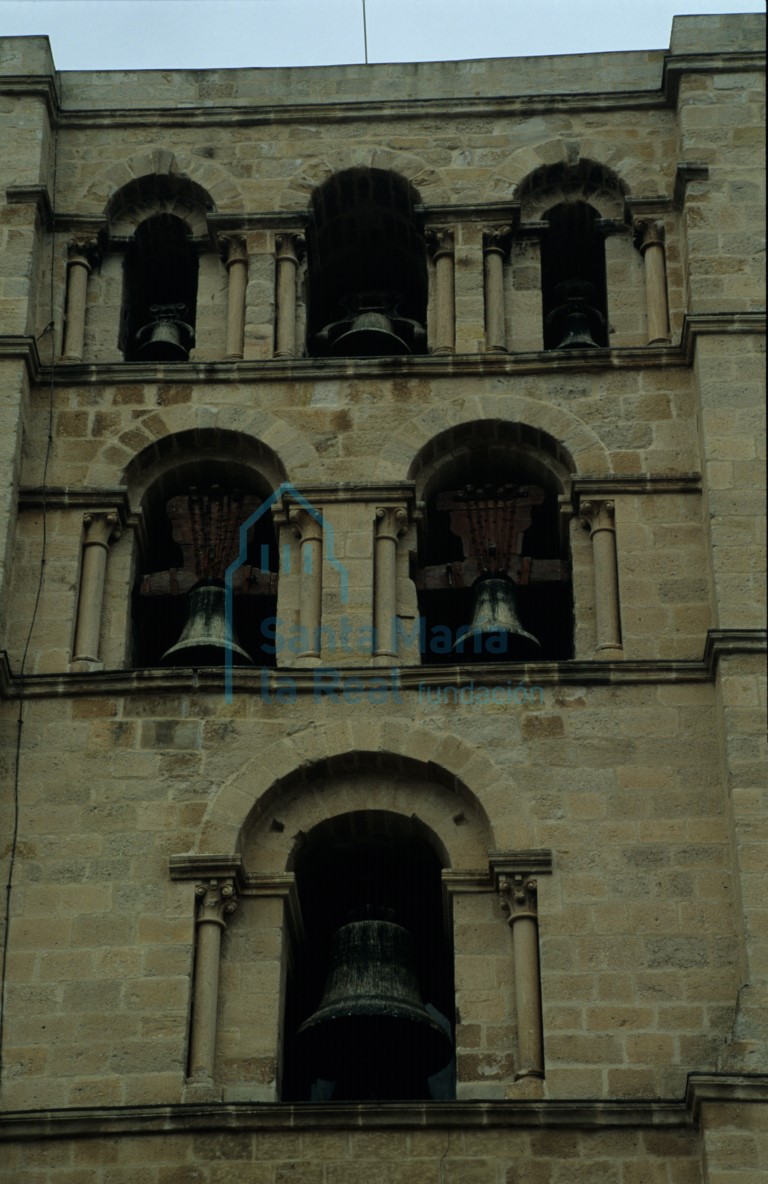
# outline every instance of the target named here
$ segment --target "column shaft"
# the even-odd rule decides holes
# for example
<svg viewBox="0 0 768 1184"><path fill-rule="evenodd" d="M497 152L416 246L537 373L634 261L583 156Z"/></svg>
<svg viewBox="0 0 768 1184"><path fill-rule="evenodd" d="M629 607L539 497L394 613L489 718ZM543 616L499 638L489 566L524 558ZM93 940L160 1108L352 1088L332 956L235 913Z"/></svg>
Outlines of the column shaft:
<svg viewBox="0 0 768 1184"><path fill-rule="evenodd" d="M448 229L432 231L429 238L435 265L435 305L434 328L435 341L431 353L438 354L455 352L455 300L454 267L455 248L453 231Z"/></svg>
<svg viewBox="0 0 768 1184"><path fill-rule="evenodd" d="M299 256L303 241L303 237L294 233L276 236L276 262L277 272L276 283L277 311L275 349L275 357L292 357L297 355L296 326L296 291Z"/></svg>
<svg viewBox="0 0 768 1184"><path fill-rule="evenodd" d="M299 614L300 636L306 647L296 656L300 659L319 659L321 654L322 588L323 542L322 526L307 510L291 510L290 519L300 540L300 583Z"/></svg>
<svg viewBox="0 0 768 1184"><path fill-rule="evenodd" d="M590 530L593 550L596 629L596 655L602 657L623 656L619 598L617 553L615 532L614 503L610 501L585 502L581 508L581 518L583 525Z"/></svg>
<svg viewBox="0 0 768 1184"><path fill-rule="evenodd" d="M663 222L658 221L650 223L641 220L636 223L637 242L644 259L646 288L648 344L665 344L670 342L669 314L666 275L664 238L665 234Z"/></svg>
<svg viewBox="0 0 768 1184"><path fill-rule="evenodd" d="M119 526L119 517L115 512L88 514L84 516L85 534L83 548L80 588L77 609L73 659L72 669L92 669L94 664L99 664L99 647L105 578L109 544Z"/></svg>
<svg viewBox="0 0 768 1184"><path fill-rule="evenodd" d="M63 361L81 361L83 356L88 277L90 273L96 249L96 239L84 241L75 241L69 244L68 249L69 257L67 270L66 315L62 355Z"/></svg>
<svg viewBox="0 0 768 1184"><path fill-rule="evenodd" d="M247 252L245 240L240 236L233 236L226 239L227 252L225 264L227 268L228 280L227 334L225 356L226 360L242 360L244 349L245 305L247 281Z"/></svg>
<svg viewBox="0 0 768 1184"><path fill-rule="evenodd" d="M513 879L503 875L499 880L502 908L509 914L507 919L512 931L515 983L515 993L518 1033L518 1061L515 1077L516 1081L527 1077L544 1078L544 1065L537 912L537 881L522 874L516 874Z"/></svg>
<svg viewBox="0 0 768 1184"><path fill-rule="evenodd" d="M519 1062L515 1077L543 1075L543 1046L540 995L537 922L534 914L516 914L513 919L512 930L515 973L515 989L518 1030L518 1048Z"/></svg>
<svg viewBox="0 0 768 1184"><path fill-rule="evenodd" d="M233 884L213 882L209 885L199 885L196 891L200 906L197 922L193 1006L190 1042L189 1076L193 1078L212 1080L214 1071L220 967L221 938L225 925L224 916L236 908Z"/></svg>
<svg viewBox="0 0 768 1184"><path fill-rule="evenodd" d="M398 537L407 527L407 512L401 508L378 508L376 512L374 563L374 629L375 641L374 656L382 658L397 658L397 651L395 625L397 608L397 547Z"/></svg>
<svg viewBox="0 0 768 1184"><path fill-rule="evenodd" d="M487 229L483 235L485 294L485 347L488 352L506 352L506 340L503 272L506 247L510 232L510 227Z"/></svg>

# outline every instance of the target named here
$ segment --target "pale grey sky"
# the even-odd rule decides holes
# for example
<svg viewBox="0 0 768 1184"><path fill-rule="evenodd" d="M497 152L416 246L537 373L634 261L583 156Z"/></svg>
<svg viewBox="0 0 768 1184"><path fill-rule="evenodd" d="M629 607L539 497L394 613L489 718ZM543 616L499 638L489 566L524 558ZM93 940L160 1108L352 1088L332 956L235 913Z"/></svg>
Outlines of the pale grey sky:
<svg viewBox="0 0 768 1184"><path fill-rule="evenodd" d="M0 0L0 35L48 34L58 69L204 68L283 65L318 65L364 61L363 0ZM764 0L694 0L690 4L664 0L366 0L369 62L416 61L597 52L608 50L666 48L674 14L765 11Z"/></svg>

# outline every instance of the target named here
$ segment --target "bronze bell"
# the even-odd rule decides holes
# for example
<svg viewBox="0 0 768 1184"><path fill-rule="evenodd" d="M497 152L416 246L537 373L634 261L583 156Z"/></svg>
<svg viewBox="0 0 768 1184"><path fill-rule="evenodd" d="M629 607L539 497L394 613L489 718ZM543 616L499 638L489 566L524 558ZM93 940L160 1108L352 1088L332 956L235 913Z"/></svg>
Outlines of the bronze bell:
<svg viewBox="0 0 768 1184"><path fill-rule="evenodd" d="M335 1082L334 1099L413 1098L428 1097L426 1079L444 1067L452 1055L451 1037L430 1015L421 1000L414 963L412 936L407 929L389 920L361 920L344 925L333 935L331 957L323 997L317 1010L299 1027L297 1035L300 1050L315 1077Z"/></svg>
<svg viewBox="0 0 768 1184"><path fill-rule="evenodd" d="M194 332L191 326L181 319L186 307L183 303L171 305L152 305L149 310L153 319L136 332L136 341L141 343L139 349L140 357L149 361L186 361L194 341Z"/></svg>
<svg viewBox="0 0 768 1184"><path fill-rule="evenodd" d="M385 312L378 310L367 310L361 312L351 321L350 328L335 340L330 350L331 356L346 357L362 357L393 356L410 354L411 350L403 339L398 336L394 330L391 319Z"/></svg>
<svg viewBox="0 0 768 1184"><path fill-rule="evenodd" d="M499 575L478 578L473 587L473 611L470 626L459 632L454 649L469 655L475 652L479 655L491 654L510 661L536 659L540 651L540 643L536 637L524 629L518 617L515 586L510 580Z"/></svg>
<svg viewBox="0 0 768 1184"><path fill-rule="evenodd" d="M586 281L568 280L556 285L555 294L562 302L547 316L547 321L555 325L562 323L562 336L555 349L568 349L601 348L591 333L593 328L600 332L605 323L605 319L600 311L595 307L596 293L594 285Z"/></svg>
<svg viewBox="0 0 768 1184"><path fill-rule="evenodd" d="M188 616L179 640L162 655L161 664L166 666L187 667L224 666L228 656L233 666L253 665L252 657L238 644L231 629L227 629L225 609L225 589L222 581L200 581L187 592Z"/></svg>

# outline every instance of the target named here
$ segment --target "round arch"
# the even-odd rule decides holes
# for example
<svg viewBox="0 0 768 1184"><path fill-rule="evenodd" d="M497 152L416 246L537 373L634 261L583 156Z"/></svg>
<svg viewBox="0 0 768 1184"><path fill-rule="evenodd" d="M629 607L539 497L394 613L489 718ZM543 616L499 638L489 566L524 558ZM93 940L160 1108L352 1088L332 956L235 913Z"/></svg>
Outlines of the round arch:
<svg viewBox="0 0 768 1184"><path fill-rule="evenodd" d="M423 159L413 153L407 153L373 145L361 145L357 149L345 151L319 158L303 166L294 174L280 198L279 208L296 209L307 209L313 191L328 181L333 175L351 168L372 168L396 173L410 183L418 192L425 204L444 203L450 201L450 187L441 172L427 165Z"/></svg>
<svg viewBox="0 0 768 1184"><path fill-rule="evenodd" d="M402 420L382 447L375 472L377 478L402 480L405 474L414 479L415 465L423 465L430 449L443 434L473 423L480 425L489 422L522 425L533 441L539 433L541 439L550 439L558 450L557 455L567 458L572 465L571 472L601 475L613 472L609 450L593 429L571 412L544 400L510 392L505 394L458 398Z"/></svg>
<svg viewBox="0 0 768 1184"><path fill-rule="evenodd" d="M106 485L129 484L133 494L139 496L153 478L152 469L153 463L162 465L163 459L178 449L178 438L182 435L191 442L215 441L225 432L238 437L244 450L268 459L275 487L287 478L293 480L304 471L316 472L319 461L316 451L301 430L265 410L226 406L220 407L183 405L147 411L116 438L105 442L93 459L87 477L87 482Z"/></svg>
<svg viewBox="0 0 768 1184"><path fill-rule="evenodd" d="M211 798L199 834L198 851L244 851L248 871L285 871L293 844L291 818L301 830L336 813L359 809L362 795L368 808L388 809L411 816L418 800L431 803L427 816L420 819L439 836L455 868L487 868L488 852L497 846L492 819L499 804L509 805L509 776L479 748L459 738L413 726L397 728L397 737L391 737L392 724L349 719L336 727L312 726L268 744L233 768L230 756L227 775ZM533 828L522 812L516 842L520 847L533 846ZM335 783L333 805L327 791L330 777ZM359 792L363 781L374 796Z"/></svg>
<svg viewBox="0 0 768 1184"><path fill-rule="evenodd" d="M123 188L136 182L139 178L172 176L193 184L204 192L215 209L222 212L236 212L245 209L242 192L229 172L211 161L183 152L175 152L163 145L147 145L143 150L115 162L102 171L94 180L84 197L84 205L90 205L92 212L102 213L108 209L110 203Z"/></svg>

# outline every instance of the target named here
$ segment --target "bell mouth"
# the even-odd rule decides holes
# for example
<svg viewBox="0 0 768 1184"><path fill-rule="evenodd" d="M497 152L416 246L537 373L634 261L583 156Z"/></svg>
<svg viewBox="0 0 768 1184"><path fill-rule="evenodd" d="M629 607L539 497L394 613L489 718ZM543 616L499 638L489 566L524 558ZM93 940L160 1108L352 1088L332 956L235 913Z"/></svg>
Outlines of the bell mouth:
<svg viewBox="0 0 768 1184"><path fill-rule="evenodd" d="M337 1082L341 1097L406 1097L447 1064L452 1054L452 1038L433 1018L420 999L416 980L411 968L412 938L408 930L390 921L372 920L347 923L334 936L332 966L321 1005L299 1028L296 1036L303 1058L315 1068L319 1077Z"/></svg>
<svg viewBox="0 0 768 1184"><path fill-rule="evenodd" d="M238 644L227 625L225 611L225 585L221 579L204 579L195 584L187 593L187 621L177 642L164 653L160 661L160 666L175 667L221 667L229 663L238 666L254 665L253 658Z"/></svg>
<svg viewBox="0 0 768 1184"><path fill-rule="evenodd" d="M532 661L540 658L541 644L535 636L524 629L517 616L516 597L516 584L501 572L480 576L472 586L473 598L472 622L458 632L453 648L455 652L471 657L475 655L482 660L509 661Z"/></svg>

